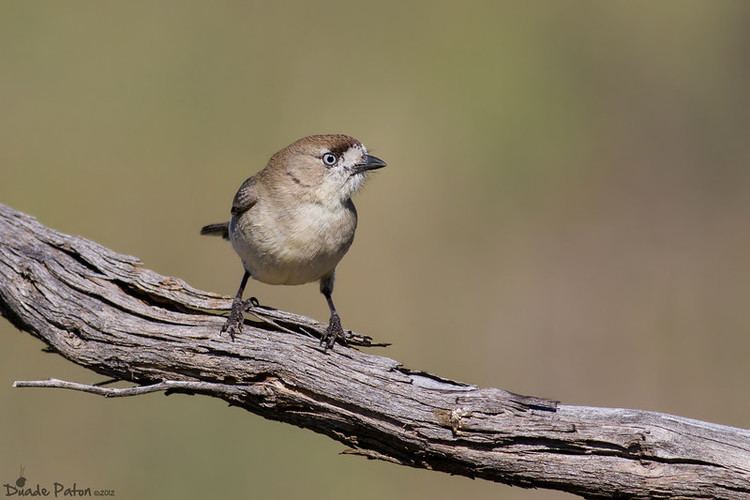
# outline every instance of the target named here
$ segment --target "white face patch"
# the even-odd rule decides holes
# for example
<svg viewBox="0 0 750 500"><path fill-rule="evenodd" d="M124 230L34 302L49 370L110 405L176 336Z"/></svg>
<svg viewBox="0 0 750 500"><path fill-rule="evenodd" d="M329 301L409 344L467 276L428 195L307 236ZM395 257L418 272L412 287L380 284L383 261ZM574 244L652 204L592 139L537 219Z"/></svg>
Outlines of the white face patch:
<svg viewBox="0 0 750 500"><path fill-rule="evenodd" d="M367 154L366 147L360 144L356 144L346 150L342 156L342 165L347 172L348 178L345 185L345 188L348 192L346 197L350 196L362 187L367 178L366 172L352 173L356 166L364 162Z"/></svg>
<svg viewBox="0 0 750 500"><path fill-rule="evenodd" d="M349 168L362 162L367 154L367 150L363 145L359 144L355 144L344 152L342 156L341 162L343 167Z"/></svg>
<svg viewBox="0 0 750 500"><path fill-rule="evenodd" d="M356 191L362 187L367 178L367 172L357 172L359 165L366 161L367 155L367 149L361 143L355 143L339 155L335 164L327 165L323 158L331 150L321 149L318 154L327 171L322 184L318 190L319 198L326 203L337 205L349 199Z"/></svg>

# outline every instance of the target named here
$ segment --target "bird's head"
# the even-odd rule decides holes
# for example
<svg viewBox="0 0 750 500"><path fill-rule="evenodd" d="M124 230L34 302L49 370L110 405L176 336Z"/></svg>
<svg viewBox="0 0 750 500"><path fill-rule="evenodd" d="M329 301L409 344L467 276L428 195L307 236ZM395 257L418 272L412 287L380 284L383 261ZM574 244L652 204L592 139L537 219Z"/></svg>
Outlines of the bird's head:
<svg viewBox="0 0 750 500"><path fill-rule="evenodd" d="M315 135L302 138L275 154L271 159L268 167L288 189L304 198L314 198L323 203L344 202L363 185L369 172L387 166L384 161L368 153L364 145L358 140L350 136L339 134Z"/></svg>

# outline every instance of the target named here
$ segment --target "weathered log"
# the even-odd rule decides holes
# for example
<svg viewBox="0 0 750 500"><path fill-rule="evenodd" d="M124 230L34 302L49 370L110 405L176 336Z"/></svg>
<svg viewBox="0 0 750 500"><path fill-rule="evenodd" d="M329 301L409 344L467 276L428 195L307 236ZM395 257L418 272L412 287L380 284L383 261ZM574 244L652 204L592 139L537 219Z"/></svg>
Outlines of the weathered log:
<svg viewBox="0 0 750 500"><path fill-rule="evenodd" d="M137 258L121 255L88 240L55 232L26 215L0 204L0 312L18 328L34 335L63 357L103 375L136 384L134 388L116 389L59 381L17 382L18 386L62 387L111 396L129 396L157 390L214 396L262 416L323 433L349 446L347 452L407 465L527 487L559 489L589 498L750 498L750 431L653 412L576 406L460 383L405 367L391 359L340 345L324 354L317 341L326 326L305 317L260 306L251 307L242 336L233 341L219 334L231 299L192 288L180 279L165 277L142 267ZM349 341L358 347L373 344L369 337L354 334Z"/></svg>

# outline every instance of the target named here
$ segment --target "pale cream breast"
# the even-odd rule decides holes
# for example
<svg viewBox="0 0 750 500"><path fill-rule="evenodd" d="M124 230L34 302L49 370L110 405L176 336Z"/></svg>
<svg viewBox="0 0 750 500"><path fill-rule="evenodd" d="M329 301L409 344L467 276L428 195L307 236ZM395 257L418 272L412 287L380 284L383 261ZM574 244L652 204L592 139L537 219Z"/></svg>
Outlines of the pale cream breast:
<svg viewBox="0 0 750 500"><path fill-rule="evenodd" d="M230 239L235 250L241 258L245 267L255 279L270 284L294 285L316 281L332 272L348 250L353 240L357 222L356 210L350 199L345 204L327 205L302 201L295 203L285 203L283 208L277 204L273 205L265 200L261 200L248 211L232 218L230 225Z"/></svg>

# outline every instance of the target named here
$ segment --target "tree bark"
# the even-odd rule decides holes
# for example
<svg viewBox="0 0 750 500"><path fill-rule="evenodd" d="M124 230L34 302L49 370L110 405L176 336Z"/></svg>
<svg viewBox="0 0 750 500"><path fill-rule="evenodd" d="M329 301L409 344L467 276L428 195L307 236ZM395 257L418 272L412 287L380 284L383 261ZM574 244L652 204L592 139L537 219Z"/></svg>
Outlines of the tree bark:
<svg viewBox="0 0 750 500"><path fill-rule="evenodd" d="M251 307L243 334L234 341L218 334L232 302L229 298L192 288L180 279L162 276L141 266L137 258L118 254L91 241L50 230L31 217L0 204L0 312L17 327L37 337L62 356L97 373L136 384L134 389L107 389L58 381L17 383L84 390L107 396L132 395L158 390L214 396L259 415L322 433L347 445L347 452L406 465L532 488L553 488L591 498L750 498L750 431L648 411L573 406L493 388L480 388L405 367L391 359L339 345L325 354L317 342L326 326L305 317L260 306ZM374 344L368 336L352 335L351 343L358 346Z"/></svg>

